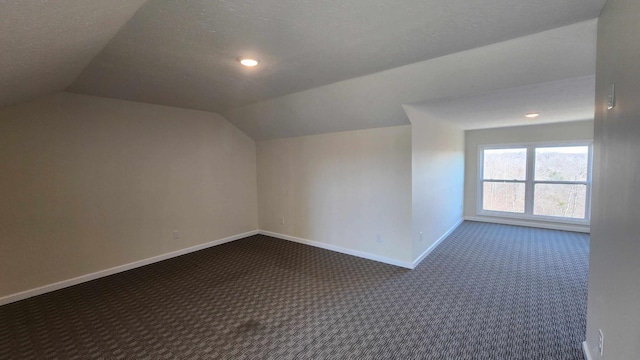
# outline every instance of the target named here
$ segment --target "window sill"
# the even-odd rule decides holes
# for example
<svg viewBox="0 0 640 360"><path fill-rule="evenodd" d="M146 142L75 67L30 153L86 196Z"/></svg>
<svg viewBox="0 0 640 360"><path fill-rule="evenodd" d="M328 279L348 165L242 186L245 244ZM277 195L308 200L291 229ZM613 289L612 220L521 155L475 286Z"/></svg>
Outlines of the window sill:
<svg viewBox="0 0 640 360"><path fill-rule="evenodd" d="M476 216L465 216L465 220L503 224L510 225L523 226L557 230L590 233L590 223L587 221L575 221L571 222L565 221L559 221L553 217L551 221L546 218L523 216L509 216L488 214L487 212L477 214Z"/></svg>

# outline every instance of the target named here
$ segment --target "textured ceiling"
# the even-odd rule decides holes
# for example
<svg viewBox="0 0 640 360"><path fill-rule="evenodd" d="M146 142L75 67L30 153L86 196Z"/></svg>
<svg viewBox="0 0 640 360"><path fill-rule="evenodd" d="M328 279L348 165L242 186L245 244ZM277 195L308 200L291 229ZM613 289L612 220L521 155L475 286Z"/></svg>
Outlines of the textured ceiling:
<svg viewBox="0 0 640 360"><path fill-rule="evenodd" d="M465 130L511 126L539 124L593 119L594 114L595 76L581 77L518 87L459 98L452 98L442 99L421 104L412 104L414 109L421 112L427 118L449 122ZM533 112L541 113L539 117L534 119L528 119L523 115Z"/></svg>
<svg viewBox="0 0 640 360"><path fill-rule="evenodd" d="M597 17L605 0L314 0L149 0L81 74L68 90L73 92L218 112L328 84L409 64ZM60 58L45 62L38 60L22 68L54 73L51 83L62 84L91 53L99 41L86 41L83 33L92 29L76 28L55 22L49 27L60 35L74 38L72 43L85 41L88 47L70 47L71 55L66 47L44 47L49 51L25 53L31 55L56 53ZM97 11L86 16L97 25L97 18L105 22L97 34L106 38L119 15L101 13ZM258 69L241 69L236 60L241 56L254 56L262 62ZM125 13L124 4L137 2L110 0L104 7ZM87 7L86 0L63 1L74 12ZM45 45L52 36L38 33L31 37ZM13 47L18 49L27 39L17 38ZM87 56L72 53L85 50ZM61 68L63 76L56 77Z"/></svg>
<svg viewBox="0 0 640 360"><path fill-rule="evenodd" d="M564 118L556 115L555 119L581 120L583 115L594 112L592 91L591 102L583 101L593 87L587 80L595 74L597 20L583 22L461 52L315 88L238 108L222 113L224 117L256 140L410 124L402 104L450 104L453 108L459 99L484 99L487 103L482 107L509 106L508 102L503 99L489 96L482 98L483 94L504 93L515 92L508 100L521 105L527 103L530 95L535 101L541 94L552 100L557 98L570 99L577 98L581 101L561 102L557 105L567 106ZM488 127L483 121L504 126L510 121L516 126L522 117L495 118L477 117L468 120L474 122L476 127ZM561 86L542 86L542 92L536 84L588 77L583 81L570 81ZM434 120L448 120L443 112L442 117L432 116ZM577 102L583 107L578 111L574 108Z"/></svg>
<svg viewBox="0 0 640 360"><path fill-rule="evenodd" d="M57 0L53 1L41 0L0 0L0 107L32 99L39 96L62 90L69 86L81 72L143 4L146 0Z"/></svg>
<svg viewBox="0 0 640 360"><path fill-rule="evenodd" d="M580 117L592 110L585 100L595 68L595 19L606 0L314 0L0 0L0 108L61 90L113 98L219 112L256 140L396 125L409 123L401 104L413 104L437 117L449 117L469 129L506 124L507 113L486 113L484 125L478 116L472 124L461 123L466 110L482 102L505 105L506 100L522 106L528 96L533 100L559 101L547 120L562 121ZM254 56L262 62L257 69L242 68L236 60L242 56Z"/></svg>

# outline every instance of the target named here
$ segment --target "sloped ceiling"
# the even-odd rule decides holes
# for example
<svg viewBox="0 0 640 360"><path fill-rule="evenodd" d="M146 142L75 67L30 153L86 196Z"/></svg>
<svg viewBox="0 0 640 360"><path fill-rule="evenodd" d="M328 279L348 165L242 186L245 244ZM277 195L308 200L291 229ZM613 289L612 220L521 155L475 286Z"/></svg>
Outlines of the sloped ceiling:
<svg viewBox="0 0 640 360"><path fill-rule="evenodd" d="M582 77L559 80L543 83L511 88L464 97L440 99L411 105L415 111L421 112L425 118L452 123L465 130L551 123L594 119L595 76L591 75ZM529 113L540 113L539 118L529 119L524 116Z"/></svg>
<svg viewBox="0 0 640 360"><path fill-rule="evenodd" d="M409 64L597 17L605 0L447 0L217 0L150 0L91 63L68 90L72 92L218 112L328 84ZM253 56L261 61L260 67L251 72L240 67L236 59L242 56Z"/></svg>
<svg viewBox="0 0 640 360"><path fill-rule="evenodd" d="M0 107L24 101L67 88L141 6L146 0L57 0L53 1L41 0L0 0Z"/></svg>
<svg viewBox="0 0 640 360"><path fill-rule="evenodd" d="M495 44L596 18L606 0L361 0L55 0L0 0L0 107L64 89L70 92L222 113L251 136L258 139L392 125L408 122L402 112L402 104L430 100L442 96L467 96L471 93L558 79L591 75L582 71L595 61L594 20L586 35L571 33L576 38L568 41L566 34L550 35L550 47L544 44L541 53L516 46L517 56L499 51L511 51ZM513 74L514 81L508 80L509 74L495 78L481 74L487 66L499 67L508 61L522 61L521 56L527 56L528 76ZM455 76L452 81L468 81L470 85L448 86L438 73L446 56L454 56L454 62L467 77ZM245 56L258 58L262 64L254 69L241 68L236 59ZM549 58L559 59L568 51L567 61L577 61L574 67L549 63ZM475 54L456 57L470 49L484 49ZM447 74L458 74L455 66L448 66ZM363 109L364 97L372 103L370 109ZM526 67L507 65L513 72ZM376 82L358 80L368 76ZM392 112L382 108L382 104L392 107ZM305 101L291 103L291 97ZM436 90L444 85L444 95ZM417 86L417 79L428 82Z"/></svg>
<svg viewBox="0 0 640 360"><path fill-rule="evenodd" d="M545 95L552 98L555 94L563 98L572 93L580 98L579 103L585 106L580 113L593 112L594 94L578 87L591 82L595 73L597 20L592 20L580 23L404 66L369 75L299 92L224 112L223 116L256 140L400 125L410 124L402 105L409 104L425 104L420 108L426 111L431 106L446 103L451 109L463 104L464 100L495 92L508 93L517 90L518 97L513 96L507 101L501 101L497 104L487 103L486 106L501 106L504 114L516 113L523 103L533 105L529 96L536 96L533 92L537 87L529 85L586 77L583 81L570 81L562 87L545 87L550 91L562 91L558 94L550 92ZM482 122L488 119L494 125L498 119L500 126L512 126L522 124L522 116L494 119L475 117L471 119L477 128L487 127ZM435 121L447 121L446 113L435 110L430 113ZM570 106L555 112L574 111ZM548 119L547 114L539 119ZM487 102L496 98L488 97Z"/></svg>

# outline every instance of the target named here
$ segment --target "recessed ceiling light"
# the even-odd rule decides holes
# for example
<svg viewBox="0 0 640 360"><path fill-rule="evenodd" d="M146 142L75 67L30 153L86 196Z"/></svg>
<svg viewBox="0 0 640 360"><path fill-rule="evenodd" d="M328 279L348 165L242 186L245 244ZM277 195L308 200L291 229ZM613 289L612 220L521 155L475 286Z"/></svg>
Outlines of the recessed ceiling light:
<svg viewBox="0 0 640 360"><path fill-rule="evenodd" d="M525 117L530 118L536 118L540 116L540 114L538 113L527 113L525 116Z"/></svg>
<svg viewBox="0 0 640 360"><path fill-rule="evenodd" d="M258 61L254 59L246 58L242 58L241 57L240 62L243 66L250 67L254 67L258 65Z"/></svg>

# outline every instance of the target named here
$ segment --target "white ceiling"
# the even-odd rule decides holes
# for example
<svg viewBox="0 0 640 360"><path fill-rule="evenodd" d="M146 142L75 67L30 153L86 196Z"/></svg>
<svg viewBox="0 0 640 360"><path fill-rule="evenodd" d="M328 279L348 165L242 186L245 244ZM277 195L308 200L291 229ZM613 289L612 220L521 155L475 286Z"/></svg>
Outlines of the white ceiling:
<svg viewBox="0 0 640 360"><path fill-rule="evenodd" d="M597 17L605 0L325 0L206 0L150 0L145 5L91 63L69 89L73 92L218 112L308 89L530 34ZM251 71L241 68L236 61L239 56L254 56L262 62L259 68Z"/></svg>
<svg viewBox="0 0 640 360"><path fill-rule="evenodd" d="M449 122L465 130L551 123L593 119L594 115L595 76L585 76L550 82L523 86L458 98L440 99L417 104L411 104L415 109L420 111L430 119ZM524 116L528 113L540 113L539 118L529 119Z"/></svg>
<svg viewBox="0 0 640 360"><path fill-rule="evenodd" d="M0 1L0 107L29 100L39 96L65 89L72 92L222 113L238 126L256 139L395 125L409 122L401 109L402 104L429 101L441 97L458 98L481 92L594 74L591 65L595 60L595 33L593 24L586 26L587 33L545 31L597 17L606 0L327 0L20 0ZM550 45L534 43L542 48L540 54L512 44L507 50L491 45L540 32L547 34ZM254 56L262 62L256 70L240 68L237 59L242 56ZM471 56L463 55L448 66L438 59L463 53L470 49L483 49ZM453 87L437 75L442 69L454 82L463 82ZM509 68L518 73L502 74L486 69ZM360 104L363 98L370 98L371 106ZM518 55L506 54L514 49Z"/></svg>
<svg viewBox="0 0 640 360"><path fill-rule="evenodd" d="M146 0L57 0L53 1L41 0L0 0L0 107L30 100L34 98L67 88L141 6Z"/></svg>
<svg viewBox="0 0 640 360"><path fill-rule="evenodd" d="M451 109L466 99L482 99L483 94L488 94L486 106L493 107L491 93L515 93L508 100L498 99L501 108L508 109L513 105L513 111L518 112L518 104L527 103L529 96L541 97L537 89L546 85L534 85L559 81L563 86L546 86L545 95L554 99L553 93L567 99L577 98L582 100L572 102L565 115L593 113L593 92L590 105L585 99L586 91L583 87L595 73L597 20L592 20L457 53L280 97L224 112L223 116L256 140L409 124L410 120L404 110L403 105L412 104L428 104L422 107L423 112L429 105L448 104ZM512 116L498 120L487 116L493 124L499 122L502 126L519 125L507 122L520 120ZM475 118L476 127L489 127L482 124L481 119ZM433 120L448 121L443 117L433 116ZM579 102L583 107L579 110L572 108ZM593 84L586 84L588 88L593 89ZM563 118L569 120L571 115Z"/></svg>

